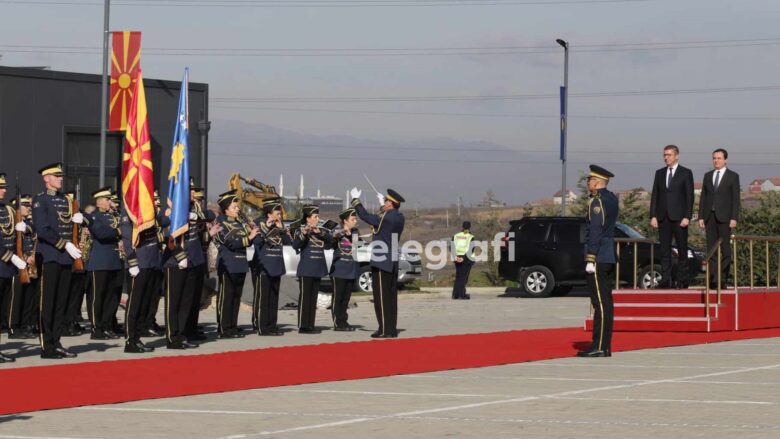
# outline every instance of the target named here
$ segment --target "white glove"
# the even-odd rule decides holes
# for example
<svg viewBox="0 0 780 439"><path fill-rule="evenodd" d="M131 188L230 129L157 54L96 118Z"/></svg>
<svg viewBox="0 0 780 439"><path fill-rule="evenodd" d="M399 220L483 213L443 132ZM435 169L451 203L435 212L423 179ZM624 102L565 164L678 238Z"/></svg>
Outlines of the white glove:
<svg viewBox="0 0 780 439"><path fill-rule="evenodd" d="M27 228L27 227L26 223L22 222L18 222L15 226L15 230L19 232L26 232Z"/></svg>
<svg viewBox="0 0 780 439"><path fill-rule="evenodd" d="M131 277L136 277L140 272L140 271L139 267L135 266L128 268L128 271Z"/></svg>
<svg viewBox="0 0 780 439"><path fill-rule="evenodd" d="M350 191L350 195L352 199L359 199L362 193L363 192L355 187L353 187Z"/></svg>
<svg viewBox="0 0 780 439"><path fill-rule="evenodd" d="M77 224L82 224L84 219L83 214L79 212L75 212L72 217L72 221Z"/></svg>
<svg viewBox="0 0 780 439"><path fill-rule="evenodd" d="M194 212L190 212L189 215L189 219L194 221L198 219L198 217L196 213Z"/></svg>
<svg viewBox="0 0 780 439"><path fill-rule="evenodd" d="M188 260L185 258L178 263L178 267L183 270L184 269L186 269L188 265Z"/></svg>
<svg viewBox="0 0 780 439"><path fill-rule="evenodd" d="M377 193L377 198L381 207L382 204L383 206L385 202L385 197L381 193Z"/></svg>
<svg viewBox="0 0 780 439"><path fill-rule="evenodd" d="M586 268L585 269L586 273L590 274L594 274L596 272L596 268L594 263L590 262L586 264Z"/></svg>
<svg viewBox="0 0 780 439"><path fill-rule="evenodd" d="M82 254L81 250L75 245L71 242L67 242L65 245L65 249L68 253L73 259L77 259L81 258Z"/></svg>
<svg viewBox="0 0 780 439"><path fill-rule="evenodd" d="M27 268L27 264L23 259L18 256L14 254L11 258L11 262L19 269L22 270L26 268Z"/></svg>

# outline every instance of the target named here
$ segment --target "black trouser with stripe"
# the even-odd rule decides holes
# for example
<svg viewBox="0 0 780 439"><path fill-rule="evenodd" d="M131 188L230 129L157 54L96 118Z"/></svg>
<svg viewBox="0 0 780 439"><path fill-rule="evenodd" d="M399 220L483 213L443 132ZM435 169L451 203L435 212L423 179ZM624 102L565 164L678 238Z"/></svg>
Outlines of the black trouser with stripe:
<svg viewBox="0 0 780 439"><path fill-rule="evenodd" d="M387 272L372 266L372 285L374 306L379 328L378 331L381 335L392 335L396 333L397 329L397 288L398 264L394 263L393 272Z"/></svg>
<svg viewBox="0 0 780 439"><path fill-rule="evenodd" d="M333 289L333 293L331 306L331 310L334 328L350 326L348 324L348 315L347 311L353 290L354 292L356 280L354 279L345 279L332 277Z"/></svg>
<svg viewBox="0 0 780 439"><path fill-rule="evenodd" d="M169 267L166 268L165 291L165 309L166 337L169 343L180 341L187 341L184 332L189 314L191 305L194 295L194 287L197 280L195 278L199 272L183 269Z"/></svg>
<svg viewBox="0 0 780 439"><path fill-rule="evenodd" d="M452 299L461 299L465 298L467 293L466 288L469 276L473 263L465 259L464 255L464 261L460 263L455 262L456 275L452 293Z"/></svg>
<svg viewBox="0 0 780 439"><path fill-rule="evenodd" d="M7 305L3 307L4 314L0 317L5 324L9 329L9 333L10 335L12 309L13 309L12 305L14 292L15 277L10 278L0 278L0 303L7 303Z"/></svg>
<svg viewBox="0 0 780 439"><path fill-rule="evenodd" d="M252 323L254 329L263 332L277 331L278 302L280 290L281 276L270 276L263 272L261 275L253 271L252 278L254 290Z"/></svg>
<svg viewBox="0 0 780 439"><path fill-rule="evenodd" d="M59 329L64 325L71 275L71 265L62 265L55 262L47 262L42 265L40 275L39 292L39 324L40 334L39 338L42 350L47 353L53 352L61 346Z"/></svg>
<svg viewBox="0 0 780 439"><path fill-rule="evenodd" d="M139 341L142 329L148 329L143 326L146 317L142 312L144 304L149 304L148 296L159 294L151 288L156 281L157 270L151 269L140 269L138 275L130 280L130 287L125 314L125 338L129 341Z"/></svg>
<svg viewBox="0 0 780 439"><path fill-rule="evenodd" d="M164 290L165 276L163 270L157 269L149 269L152 273L150 274L151 278L149 285L150 293L145 295L141 307L141 313L138 331L145 331L153 329L156 323L156 315L159 308L160 299L165 296L165 288Z"/></svg>
<svg viewBox="0 0 780 439"><path fill-rule="evenodd" d="M17 315L15 314L13 319L12 326L15 329L23 327L31 328L37 326L37 312L39 300L39 288L38 290L39 278L30 279L30 283L23 285L20 282L16 282L16 287L19 292L19 296L23 303L21 313L19 313L19 324L16 323Z"/></svg>
<svg viewBox="0 0 780 439"><path fill-rule="evenodd" d="M66 326L78 323L82 318L81 310L85 295L88 274L84 272L75 272L71 274L71 283L69 291L68 304L68 308L66 311Z"/></svg>
<svg viewBox="0 0 780 439"><path fill-rule="evenodd" d="M315 324L317 300L321 281L320 277L299 277L299 295L298 318L298 325L299 329L315 329Z"/></svg>
<svg viewBox="0 0 780 439"><path fill-rule="evenodd" d="M611 342L613 329L614 311L612 293L614 274L614 264L602 263L596 263L596 274L587 274L586 279L590 294L591 303L594 309L593 320L592 349L596 350L605 351L611 350Z"/></svg>
<svg viewBox="0 0 780 439"><path fill-rule="evenodd" d="M6 294L9 299L7 323L9 329L8 334L10 335L20 330L22 325L24 305L25 304L23 288L17 275L11 281L11 285L10 289Z"/></svg>
<svg viewBox="0 0 780 439"><path fill-rule="evenodd" d="M197 273L195 276L198 276L193 279L193 295L185 329L184 334L189 337L196 335L198 327L203 285L206 272L206 263L193 267L187 269Z"/></svg>
<svg viewBox="0 0 780 439"><path fill-rule="evenodd" d="M218 327L220 335L229 335L237 333L237 321L240 307L242 291L246 277L246 273L234 273L222 272L219 277L220 287L218 301Z"/></svg>
<svg viewBox="0 0 780 439"><path fill-rule="evenodd" d="M116 312L114 305L117 278L121 278L121 270L101 270L90 272L92 292L92 320L93 332L100 331L109 331L113 330L113 325Z"/></svg>

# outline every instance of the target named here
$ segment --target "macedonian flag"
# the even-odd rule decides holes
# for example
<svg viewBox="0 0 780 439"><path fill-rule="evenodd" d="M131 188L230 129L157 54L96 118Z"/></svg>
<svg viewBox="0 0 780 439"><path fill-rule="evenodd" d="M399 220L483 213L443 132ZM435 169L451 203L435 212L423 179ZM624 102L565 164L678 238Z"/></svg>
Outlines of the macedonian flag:
<svg viewBox="0 0 780 439"><path fill-rule="evenodd" d="M122 176L122 190L125 209L133 224L133 244L136 245L139 232L155 225L154 181L151 146L148 126L146 102L141 70L139 69L136 76L127 121L127 125L123 155Z"/></svg>
<svg viewBox="0 0 780 439"><path fill-rule="evenodd" d="M112 32L112 46L109 112L109 131L121 131L126 129L128 114L133 93L137 73L140 68L141 44L141 32Z"/></svg>

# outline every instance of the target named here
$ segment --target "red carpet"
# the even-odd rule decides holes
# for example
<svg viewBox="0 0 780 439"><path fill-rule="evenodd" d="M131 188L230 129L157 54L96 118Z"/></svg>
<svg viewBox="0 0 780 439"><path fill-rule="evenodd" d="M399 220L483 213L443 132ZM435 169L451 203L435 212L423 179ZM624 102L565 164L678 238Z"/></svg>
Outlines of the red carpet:
<svg viewBox="0 0 780 439"><path fill-rule="evenodd" d="M358 379L435 371L491 366L573 356L577 348L589 345L590 334L579 328L559 328L388 340L365 341L262 349L211 354L79 363L0 370L0 392L8 397L0 398L0 414L6 414L90 405L321 382ZM613 342L616 351L621 351L757 338L780 337L780 328L735 332L697 333L616 333Z"/></svg>

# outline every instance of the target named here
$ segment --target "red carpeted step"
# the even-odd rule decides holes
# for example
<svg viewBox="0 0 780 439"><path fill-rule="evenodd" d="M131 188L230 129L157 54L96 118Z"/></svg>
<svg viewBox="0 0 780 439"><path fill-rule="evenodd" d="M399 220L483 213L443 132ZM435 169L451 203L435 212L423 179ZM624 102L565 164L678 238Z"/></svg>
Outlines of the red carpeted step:
<svg viewBox="0 0 780 439"><path fill-rule="evenodd" d="M676 317L656 316L634 317L620 317L616 316L614 320L613 331L642 332L707 332L713 329L708 324L707 319L703 317ZM588 332L592 330L592 318L586 319L585 328Z"/></svg>
<svg viewBox="0 0 780 439"><path fill-rule="evenodd" d="M703 290L697 290L691 289L689 290L621 290L613 292L613 299L615 303L635 303L639 302L660 303L704 303L704 295ZM717 293L711 292L710 297L711 303L715 302L717 297Z"/></svg>
<svg viewBox="0 0 780 439"><path fill-rule="evenodd" d="M699 303L643 303L615 303L615 317L641 317L654 316L677 317L705 317L705 304ZM718 307L716 304L710 304L710 314L714 316ZM722 307L717 311L722 311Z"/></svg>

